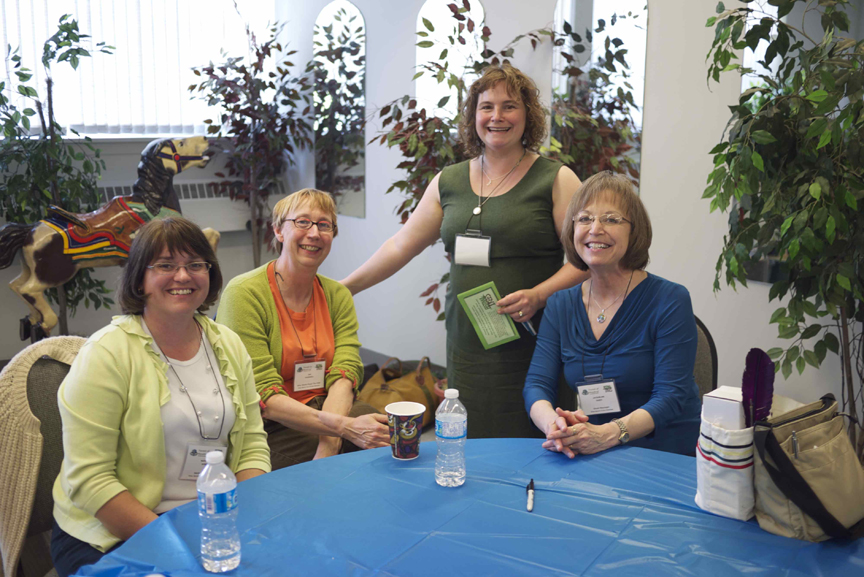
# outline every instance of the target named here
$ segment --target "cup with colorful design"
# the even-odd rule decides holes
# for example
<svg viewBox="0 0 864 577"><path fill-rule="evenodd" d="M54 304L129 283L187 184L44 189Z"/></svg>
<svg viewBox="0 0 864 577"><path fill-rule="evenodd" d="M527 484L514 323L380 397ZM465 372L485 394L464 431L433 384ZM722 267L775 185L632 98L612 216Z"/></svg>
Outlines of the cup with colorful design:
<svg viewBox="0 0 864 577"><path fill-rule="evenodd" d="M391 448L393 457L399 460L411 460L419 457L419 443L422 430L423 414L427 408L422 404L406 401L401 401L388 404L385 408L388 418Z"/></svg>

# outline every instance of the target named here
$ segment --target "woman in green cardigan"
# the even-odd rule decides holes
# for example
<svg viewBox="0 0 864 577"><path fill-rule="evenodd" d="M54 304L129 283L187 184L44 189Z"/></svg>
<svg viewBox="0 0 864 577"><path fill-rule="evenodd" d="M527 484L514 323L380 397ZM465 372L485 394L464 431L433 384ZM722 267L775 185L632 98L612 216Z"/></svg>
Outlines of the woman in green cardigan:
<svg viewBox="0 0 864 577"><path fill-rule="evenodd" d="M203 456L212 449L226 453L225 461L242 481L270 471L270 462L249 355L237 335L200 314L216 301L223 281L215 254L198 226L180 217L152 221L140 229L132 245L118 292L124 316L115 317L110 325L93 334L82 347L57 393L63 431L64 460L53 490L55 523L51 546L52 559L60 577L74 573L80 566L95 563L101 556L166 511L197 498L196 479L203 466Z"/></svg>
<svg viewBox="0 0 864 577"><path fill-rule="evenodd" d="M262 405L274 469L333 455L343 451L388 446L389 438L386 417L367 404L354 401L355 392L363 373L359 352L358 327L352 296L343 285L316 273L327 256L337 232L335 204L328 193L305 188L276 203L273 212L274 245L280 254L278 259L231 280L220 301L218 320L237 332L251 355L257 388L263 400Z"/></svg>

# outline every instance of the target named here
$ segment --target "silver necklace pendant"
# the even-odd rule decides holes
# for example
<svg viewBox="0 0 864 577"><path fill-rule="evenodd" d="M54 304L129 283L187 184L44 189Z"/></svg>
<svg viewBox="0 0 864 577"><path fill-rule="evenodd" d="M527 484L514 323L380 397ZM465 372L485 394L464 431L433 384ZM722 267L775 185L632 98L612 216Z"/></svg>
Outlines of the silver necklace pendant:
<svg viewBox="0 0 864 577"><path fill-rule="evenodd" d="M601 324L605 322L606 318L605 314L602 311L597 317L597 322Z"/></svg>
<svg viewBox="0 0 864 577"><path fill-rule="evenodd" d="M473 208L473 213L474 215L478 215L480 214L482 210L480 206Z"/></svg>
<svg viewBox="0 0 864 577"><path fill-rule="evenodd" d="M181 393L187 394L187 389L185 386L181 385L179 389Z"/></svg>

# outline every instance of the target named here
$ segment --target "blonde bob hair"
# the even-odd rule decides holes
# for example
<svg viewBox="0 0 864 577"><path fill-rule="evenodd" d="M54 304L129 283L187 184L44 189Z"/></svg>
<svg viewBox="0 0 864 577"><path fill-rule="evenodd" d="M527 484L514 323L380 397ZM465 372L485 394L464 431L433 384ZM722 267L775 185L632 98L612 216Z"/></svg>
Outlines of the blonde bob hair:
<svg viewBox="0 0 864 577"><path fill-rule="evenodd" d="M519 98L526 110L525 127L522 142L526 149L536 152L546 136L546 124L545 111L539 99L539 91L532 79L508 63L503 64L487 66L480 77L471 85L462 109L462 114L458 129L461 143L467 155L473 158L479 156L483 151L485 145L477 134L475 124L477 107L480 95L502 82L509 96Z"/></svg>
<svg viewBox="0 0 864 577"><path fill-rule="evenodd" d="M272 226L274 230L279 230L290 215L300 207L307 204L312 208L327 213L327 218L333 225L333 236L338 235L336 205L330 193L310 188L305 188L291 194L282 199L274 206L272 216ZM282 245L274 235L271 245L276 251L281 253Z"/></svg>
<svg viewBox="0 0 864 577"><path fill-rule="evenodd" d="M631 226L628 248L619 265L627 270L643 270L649 262L649 250L652 240L652 228L647 212L632 183L626 176L608 171L603 171L587 179L576 192L568 205L561 237L568 262L580 270L589 270L587 264L579 257L574 243L575 217L587 206L600 199L608 200L620 210Z"/></svg>

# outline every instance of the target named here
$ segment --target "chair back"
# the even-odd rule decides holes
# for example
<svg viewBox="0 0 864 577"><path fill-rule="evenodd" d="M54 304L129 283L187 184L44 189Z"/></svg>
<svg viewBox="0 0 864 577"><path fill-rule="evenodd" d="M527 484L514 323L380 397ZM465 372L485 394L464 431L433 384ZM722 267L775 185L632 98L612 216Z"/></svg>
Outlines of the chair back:
<svg viewBox="0 0 864 577"><path fill-rule="evenodd" d="M697 317L695 317L697 328L697 347L696 358L694 368L694 377L699 390L700 399L707 393L717 388L718 374L718 364L716 346L705 324Z"/></svg>
<svg viewBox="0 0 864 577"><path fill-rule="evenodd" d="M86 338L65 336L45 339L27 347L12 359L0 373L0 484L5 489L0 492L0 577L16 575L26 537L42 533L51 528L53 504L52 489L63 458L62 431L57 403L57 389ZM51 569L50 555L45 546L36 553L26 555L34 559L21 559L25 574L44 574L43 568ZM28 566L39 566L37 573L28 570ZM28 552L32 543L39 540L27 542Z"/></svg>

